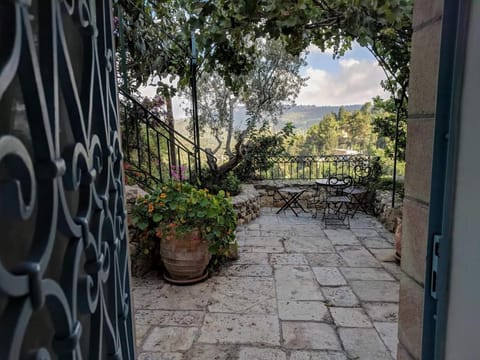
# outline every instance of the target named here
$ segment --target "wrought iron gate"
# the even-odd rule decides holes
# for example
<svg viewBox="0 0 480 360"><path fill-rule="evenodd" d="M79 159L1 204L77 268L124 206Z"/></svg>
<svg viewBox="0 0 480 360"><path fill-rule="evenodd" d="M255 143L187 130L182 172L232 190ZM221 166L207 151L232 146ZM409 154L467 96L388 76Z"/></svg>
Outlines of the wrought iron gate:
<svg viewBox="0 0 480 360"><path fill-rule="evenodd" d="M134 359L134 352L129 284L128 255L123 189L122 157L119 132L111 9L111 0L0 0L0 359Z"/></svg>

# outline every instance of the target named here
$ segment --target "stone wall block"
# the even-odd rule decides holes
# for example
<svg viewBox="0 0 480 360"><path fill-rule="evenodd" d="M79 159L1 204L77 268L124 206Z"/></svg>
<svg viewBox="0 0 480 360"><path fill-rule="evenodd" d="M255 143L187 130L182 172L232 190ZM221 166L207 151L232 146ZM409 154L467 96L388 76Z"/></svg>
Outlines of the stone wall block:
<svg viewBox="0 0 480 360"><path fill-rule="evenodd" d="M398 331L399 341L403 347L408 350L408 353L412 354L415 360L419 360L421 356L422 332L423 308L424 288L407 276L403 276L400 281L399 310L399 329Z"/></svg>
<svg viewBox="0 0 480 360"><path fill-rule="evenodd" d="M443 8L443 4L444 4L443 0L434 0L426 1L424 0L414 1L413 22L413 27L416 28L419 26L428 22L436 20L442 16Z"/></svg>
<svg viewBox="0 0 480 360"><path fill-rule="evenodd" d="M418 282L424 284L426 258L428 229L428 222L429 210L427 206L409 199L405 199L403 210L403 219L402 256L401 267L403 271L412 277Z"/></svg>
<svg viewBox="0 0 480 360"><path fill-rule="evenodd" d="M405 189L406 195L423 201L428 203L430 199L430 192L432 163L434 119L410 119L408 122L408 133L406 151L406 166Z"/></svg>
<svg viewBox="0 0 480 360"><path fill-rule="evenodd" d="M441 32L441 21L438 21L426 27L414 32L412 39L412 54L410 68L409 95L409 115L414 116L420 114L434 114L435 110L437 80L438 74L438 66Z"/></svg>

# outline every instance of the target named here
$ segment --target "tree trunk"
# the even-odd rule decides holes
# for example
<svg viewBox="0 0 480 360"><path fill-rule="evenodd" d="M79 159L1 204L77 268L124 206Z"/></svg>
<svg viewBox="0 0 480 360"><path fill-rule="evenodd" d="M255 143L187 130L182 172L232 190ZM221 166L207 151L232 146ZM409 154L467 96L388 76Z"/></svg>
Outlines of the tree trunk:
<svg viewBox="0 0 480 360"><path fill-rule="evenodd" d="M168 150L170 154L171 164L171 165L175 166L177 165L177 161L175 147L175 139L174 128L175 130L173 113L172 98L168 96L167 98L166 96L167 119L167 123L169 127L169 143Z"/></svg>
<svg viewBox="0 0 480 360"><path fill-rule="evenodd" d="M227 136L226 143L226 154L230 157L228 158L232 158L234 155L231 150L231 140L233 133L233 120L234 120L233 116L234 110L235 100L230 100L229 103L229 120Z"/></svg>
<svg viewBox="0 0 480 360"><path fill-rule="evenodd" d="M231 158L225 163L224 163L216 169L216 179L220 179L225 176L228 172L236 167L240 162L243 158L243 153L242 155L241 149L244 140L247 134L247 131L244 131L239 137L238 141L235 146L235 152Z"/></svg>

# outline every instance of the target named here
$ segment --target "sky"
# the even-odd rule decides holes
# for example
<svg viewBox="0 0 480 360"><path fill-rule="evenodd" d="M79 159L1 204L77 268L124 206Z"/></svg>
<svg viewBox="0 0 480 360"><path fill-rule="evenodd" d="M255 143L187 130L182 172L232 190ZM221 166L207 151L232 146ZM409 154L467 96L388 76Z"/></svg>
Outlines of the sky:
<svg viewBox="0 0 480 360"><path fill-rule="evenodd" d="M354 44L351 50L339 59L333 59L332 52L327 50L324 54L319 48L312 46L309 47L309 53L307 56L307 65L302 68L301 74L308 77L306 85L301 91L296 101L297 104L306 105L338 105L361 104L371 100L373 97L379 95L383 97L387 97L387 93L383 91L380 85L380 81L385 79L384 73L368 50L359 46L358 44Z"/></svg>
<svg viewBox="0 0 480 360"><path fill-rule="evenodd" d="M307 65L301 68L301 75L308 78L306 86L302 88L296 101L297 105L315 105L320 106L362 104L371 100L374 96L388 97L387 93L381 88L380 81L385 79L384 73L368 50L354 43L351 50L339 59L333 59L331 51L322 52L318 47L312 46L308 47ZM185 99L173 98L174 118L185 118L185 113L181 106ZM155 87L149 86L140 90L144 96L155 96Z"/></svg>

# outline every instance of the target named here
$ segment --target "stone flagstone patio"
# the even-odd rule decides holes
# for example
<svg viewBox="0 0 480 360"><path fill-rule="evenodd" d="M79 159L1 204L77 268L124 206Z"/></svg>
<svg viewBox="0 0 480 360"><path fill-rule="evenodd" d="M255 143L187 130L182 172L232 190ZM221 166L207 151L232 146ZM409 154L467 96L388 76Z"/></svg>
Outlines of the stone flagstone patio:
<svg viewBox="0 0 480 360"><path fill-rule="evenodd" d="M393 254L393 236L374 218L358 213L351 222L351 230L339 229L323 229L322 222L305 213L296 218L290 211L276 215L276 209L265 208L260 217L238 229L238 240L240 247L240 258L224 267L205 282L188 287L172 286L159 278L133 279L133 284L138 360L225 360L229 359L250 360L293 360L396 359L399 279L402 270L394 263L389 261Z"/></svg>

